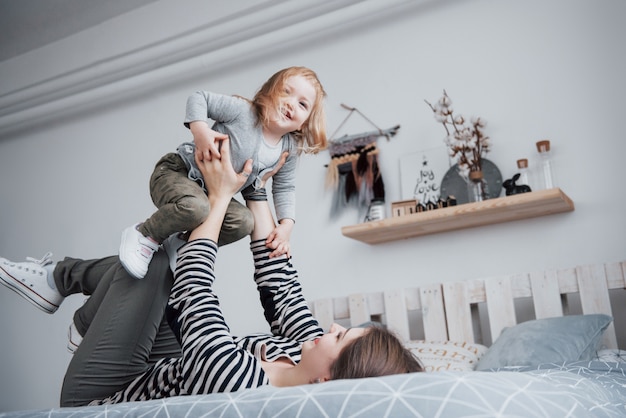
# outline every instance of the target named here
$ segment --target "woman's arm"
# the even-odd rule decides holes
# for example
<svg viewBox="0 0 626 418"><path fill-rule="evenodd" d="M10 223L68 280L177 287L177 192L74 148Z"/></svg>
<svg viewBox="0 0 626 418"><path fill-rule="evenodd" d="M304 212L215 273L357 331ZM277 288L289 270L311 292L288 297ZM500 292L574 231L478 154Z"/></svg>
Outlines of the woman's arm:
<svg viewBox="0 0 626 418"><path fill-rule="evenodd" d="M255 266L255 280L266 319L274 335L280 335L298 341L306 341L317 337L323 334L319 324L310 311L302 293L302 289L297 277L297 272L291 263L289 257L284 255L276 258L269 258L272 250L266 246L266 238L274 229L275 223L267 201L247 201L246 204L253 214L255 222L255 227L251 236L251 245Z"/></svg>
<svg viewBox="0 0 626 418"><path fill-rule="evenodd" d="M196 153L196 162L203 175L205 184L207 188L210 207L209 215L203 223L191 232L189 240L200 239L208 239L217 242L226 211L231 199L245 183L252 170L252 160L246 161L243 172L238 174L234 170L231 163L229 144L229 139L220 141L221 155L220 159L213 158L209 160L201 160Z"/></svg>
<svg viewBox="0 0 626 418"><path fill-rule="evenodd" d="M217 296L213 293L212 286L215 279L214 268L217 252L217 241L226 209L230 200L244 182L251 168L249 161L242 174L235 173L232 167L229 152L228 140L224 140L221 146L222 159L200 160L196 158L209 192L211 209L205 222L192 231L189 242L180 249L175 276L175 281L170 295L169 306L174 315L173 327L180 337L182 344L181 370L183 378L182 385L187 394L194 394L235 391L242 388L255 387L269 382L259 361L250 354L237 346L224 319Z"/></svg>

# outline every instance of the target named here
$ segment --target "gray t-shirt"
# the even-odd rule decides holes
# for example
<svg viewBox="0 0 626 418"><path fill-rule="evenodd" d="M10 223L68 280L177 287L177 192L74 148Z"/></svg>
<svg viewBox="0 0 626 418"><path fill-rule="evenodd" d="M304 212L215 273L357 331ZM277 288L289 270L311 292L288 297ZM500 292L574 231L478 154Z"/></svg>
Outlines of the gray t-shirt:
<svg viewBox="0 0 626 418"><path fill-rule="evenodd" d="M232 163L236 172L241 172L246 160L252 158L254 162L252 172L241 191L252 185L253 189L258 189L263 175L273 169L278 161L267 167L262 168L259 164L259 151L264 140L261 126L258 122L250 102L242 98L213 93L206 91L198 91L190 96L187 101L185 121L185 126L194 121L214 121L212 129L229 136ZM296 142L293 136L288 134L281 139L282 146L278 156L284 151L288 151L289 155L284 165L272 178L272 193L276 214L278 221L288 218L295 221L295 179L298 155ZM204 187L202 175L196 165L194 156L195 148L193 143L188 142L180 145L177 150L187 165L189 172L189 178L200 183Z"/></svg>

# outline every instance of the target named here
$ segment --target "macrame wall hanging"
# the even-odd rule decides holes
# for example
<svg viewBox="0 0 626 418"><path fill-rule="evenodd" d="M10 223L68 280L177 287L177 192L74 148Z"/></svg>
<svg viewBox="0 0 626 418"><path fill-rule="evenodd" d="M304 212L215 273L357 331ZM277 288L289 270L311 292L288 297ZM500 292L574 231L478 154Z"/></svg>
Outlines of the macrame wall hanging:
<svg viewBox="0 0 626 418"><path fill-rule="evenodd" d="M378 159L379 151L377 145L377 140L382 137L389 139L397 134L400 125L385 130L381 129L356 108L342 104L341 106L350 111L331 137L328 148L331 160L327 166L326 187L334 191L331 212L331 217L338 215L345 209L349 207L354 207L360 210L368 208L373 201L385 202L385 189ZM335 139L335 135L355 112L375 127L375 131L343 136Z"/></svg>

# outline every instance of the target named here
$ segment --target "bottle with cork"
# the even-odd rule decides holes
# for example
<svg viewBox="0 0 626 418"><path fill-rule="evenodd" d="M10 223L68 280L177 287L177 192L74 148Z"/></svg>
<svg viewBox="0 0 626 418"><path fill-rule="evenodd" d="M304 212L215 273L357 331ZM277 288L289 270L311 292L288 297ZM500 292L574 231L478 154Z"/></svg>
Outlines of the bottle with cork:
<svg viewBox="0 0 626 418"><path fill-rule="evenodd" d="M550 189L556 187L556 183L554 177L550 141L548 140L541 140L536 143L537 150L539 155L539 163L537 175L537 186L542 189Z"/></svg>
<svg viewBox="0 0 626 418"><path fill-rule="evenodd" d="M525 158L517 160L517 164L518 170L520 175L517 181L517 185L524 185L529 186L532 190L531 184L528 166L528 159Z"/></svg>

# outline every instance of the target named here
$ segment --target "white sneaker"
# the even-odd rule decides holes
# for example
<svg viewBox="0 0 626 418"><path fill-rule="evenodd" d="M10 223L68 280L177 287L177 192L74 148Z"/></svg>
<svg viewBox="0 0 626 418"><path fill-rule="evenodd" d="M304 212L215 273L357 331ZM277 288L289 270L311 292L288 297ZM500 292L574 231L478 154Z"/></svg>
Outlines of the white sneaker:
<svg viewBox="0 0 626 418"><path fill-rule="evenodd" d="M137 229L138 223L127 228L123 231L119 254L120 261L128 273L138 279L142 279L146 274L154 253L158 249L159 244L149 238L143 236Z"/></svg>
<svg viewBox="0 0 626 418"><path fill-rule="evenodd" d="M73 355L78 348L83 338L78 331L73 321L72 322L69 327L68 332L68 340L67 349Z"/></svg>
<svg viewBox="0 0 626 418"><path fill-rule="evenodd" d="M40 261L30 257L26 257L27 262L12 262L4 258L0 257L0 282L45 312L51 314L57 310L64 298L55 287L52 275L48 273L51 265L53 264L51 253L47 253Z"/></svg>

